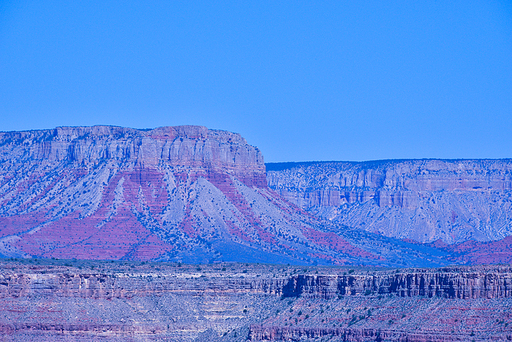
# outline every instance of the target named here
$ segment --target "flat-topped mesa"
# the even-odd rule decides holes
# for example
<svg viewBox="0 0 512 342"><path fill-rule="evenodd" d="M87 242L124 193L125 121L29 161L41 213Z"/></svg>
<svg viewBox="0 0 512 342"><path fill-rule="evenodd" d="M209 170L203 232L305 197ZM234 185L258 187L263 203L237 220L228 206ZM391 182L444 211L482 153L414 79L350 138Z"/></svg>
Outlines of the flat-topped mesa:
<svg viewBox="0 0 512 342"><path fill-rule="evenodd" d="M446 160L426 159L424 160L390 160L359 162L316 162L294 163L275 163L269 165L268 181L270 187L281 192L284 196L291 199L303 207L316 206L338 206L346 203L365 202L373 198L379 206L395 206L413 208L417 206L420 193L443 192L466 192L475 193L512 190L512 160Z"/></svg>
<svg viewBox="0 0 512 342"><path fill-rule="evenodd" d="M444 160L424 159L420 160L390 160L359 162L329 162L273 163L267 164L267 179L270 188L301 208L341 224L396 238L405 238L423 242L432 242L440 239L447 243L458 243L470 240L484 241L499 240L512 234L512 228L509 219L512 208L512 159L486 160Z"/></svg>
<svg viewBox="0 0 512 342"><path fill-rule="evenodd" d="M153 168L167 166L193 168L201 168L208 171L220 171L235 175L239 179L261 187L266 187L265 168L262 153L255 147L247 144L246 140L238 134L219 130L210 130L202 126L188 126L162 127L150 130L145 130L108 126L94 126L92 127L60 127L48 130L0 133L0 161L5 162L12 161L33 164L67 163L88 168L103 163L113 163L122 168Z"/></svg>
<svg viewBox="0 0 512 342"><path fill-rule="evenodd" d="M281 256L285 248L275 242L282 235L281 230L294 233L300 239L302 249L311 248L301 231L305 214L293 212L294 207L267 189L263 157L256 147L250 145L238 134L196 126L163 127L149 130L104 126L88 127L62 127L49 130L0 133L0 256L19 257L105 259L203 261L231 259L238 256L231 249L263 251L265 257ZM329 246L318 244L315 251L337 252ZM267 212L273 212L271 219L261 219Z"/></svg>

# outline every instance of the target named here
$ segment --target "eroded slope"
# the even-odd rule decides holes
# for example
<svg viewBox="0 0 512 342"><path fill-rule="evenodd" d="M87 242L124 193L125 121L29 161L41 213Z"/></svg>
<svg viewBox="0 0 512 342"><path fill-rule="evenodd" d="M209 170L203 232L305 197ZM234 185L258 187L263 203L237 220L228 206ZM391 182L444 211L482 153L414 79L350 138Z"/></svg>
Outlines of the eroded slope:
<svg viewBox="0 0 512 342"><path fill-rule="evenodd" d="M447 243L461 243L469 240L486 241L502 239L512 234L512 160L387 160L370 162L321 162L299 163L268 163L267 179L269 187L300 207L313 213L338 223L391 237L412 239L421 242L432 242L440 239Z"/></svg>

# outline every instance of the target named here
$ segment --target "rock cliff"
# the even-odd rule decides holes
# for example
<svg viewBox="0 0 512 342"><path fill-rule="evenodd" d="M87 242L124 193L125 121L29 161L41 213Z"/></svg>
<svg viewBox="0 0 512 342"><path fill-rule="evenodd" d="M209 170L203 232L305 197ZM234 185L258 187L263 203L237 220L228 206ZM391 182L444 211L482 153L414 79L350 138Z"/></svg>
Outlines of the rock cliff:
<svg viewBox="0 0 512 342"><path fill-rule="evenodd" d="M401 297L413 297L420 296L430 298L434 297L466 299L491 298L512 298L512 269L508 266L489 266L479 268L453 267L438 269L406 269L398 271L375 271L353 275L348 274L334 276L298 275L289 278L282 288L282 296L287 297L305 297L330 299L340 296L351 296L376 294L381 295L392 294Z"/></svg>
<svg viewBox="0 0 512 342"><path fill-rule="evenodd" d="M54 260L27 260L20 262L6 260L0 264L0 334L8 340L38 341L42 339L83 341L105 339L112 341L290 341L310 341L316 339L338 341L502 341L512 339L512 315L509 309L512 304L512 270L509 266L451 267L436 269L413 269L389 270L362 268L308 267L239 264L189 265L158 263L64 261Z"/></svg>
<svg viewBox="0 0 512 342"><path fill-rule="evenodd" d="M391 160L368 162L335 162L279 163L267 164L267 178L269 187L300 207L335 222L391 237L412 239L421 242L431 242L440 239L447 243L459 243L470 240L485 241L502 239L512 234L512 160Z"/></svg>
<svg viewBox="0 0 512 342"><path fill-rule="evenodd" d="M110 126L94 126L92 127L61 127L50 130L0 133L0 162L6 166L2 173L7 173L11 165L17 170L34 168L41 172L46 169L69 164L76 168L93 169L105 164L122 169L149 169L164 165L204 170L211 172L219 171L232 174L249 186L266 187L265 168L261 152L256 148L249 145L239 134L217 130L211 130L201 126L187 126L165 127L149 130L141 130Z"/></svg>

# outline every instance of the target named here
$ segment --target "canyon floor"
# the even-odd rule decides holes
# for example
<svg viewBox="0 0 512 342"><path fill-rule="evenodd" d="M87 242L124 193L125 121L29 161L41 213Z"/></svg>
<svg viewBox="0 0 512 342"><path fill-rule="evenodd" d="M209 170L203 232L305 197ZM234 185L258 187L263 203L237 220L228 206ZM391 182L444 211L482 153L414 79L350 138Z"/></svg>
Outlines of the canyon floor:
<svg viewBox="0 0 512 342"><path fill-rule="evenodd" d="M233 263L198 265L125 261L95 261L44 259L2 259L0 263L0 331L2 341L501 341L512 340L512 266L464 266L406 269L303 266Z"/></svg>

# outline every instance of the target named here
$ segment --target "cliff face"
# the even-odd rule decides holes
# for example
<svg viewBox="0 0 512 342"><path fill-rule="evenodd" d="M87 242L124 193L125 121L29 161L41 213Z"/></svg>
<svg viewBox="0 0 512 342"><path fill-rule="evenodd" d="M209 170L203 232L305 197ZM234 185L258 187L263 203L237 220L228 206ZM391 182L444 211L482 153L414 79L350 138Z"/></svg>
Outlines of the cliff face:
<svg viewBox="0 0 512 342"><path fill-rule="evenodd" d="M74 266L63 266L61 262L56 265L17 264L13 263L2 264L0 275L0 335L9 340L38 341L42 340L55 341L62 340L85 341L104 339L111 341L192 341L209 330L218 336L236 329L263 314L266 309L278 302L279 281L263 275L261 271L251 272L241 269L233 269L232 265L217 266L204 269L186 265L115 263L91 263L77 261Z"/></svg>
<svg viewBox="0 0 512 342"><path fill-rule="evenodd" d="M106 163L125 169L135 169L154 168L165 165L175 167L195 168L211 172L220 171L232 174L249 186L266 187L265 168L261 152L256 148L249 145L239 134L217 130L210 130L201 126L187 126L165 127L149 130L140 130L120 127L104 126L92 127L61 127L50 130L0 133L0 162L5 165L2 171L7 173L10 165L17 169L32 167L41 170L69 164L76 168L94 168Z"/></svg>
<svg viewBox="0 0 512 342"><path fill-rule="evenodd" d="M155 268L142 265L128 266L121 264L122 271L112 269L109 264L101 264L100 270L76 268L59 266L47 268L39 265L24 268L21 274L4 269L0 275L0 298L10 298L48 296L53 297L74 297L105 300L118 299L131 299L143 296L159 296L171 293L178 293L185 296L200 296L206 292L219 295L253 294L277 296L283 298L302 298L330 300L348 296L393 295L399 297L416 297L458 299L489 299L512 298L512 268L508 266L497 266L449 267L433 269L404 269L393 271L372 270L320 269L321 273L311 274L306 271L302 274L282 275L278 266L242 266L238 264L209 266L204 270L200 267L168 265Z"/></svg>
<svg viewBox="0 0 512 342"><path fill-rule="evenodd" d="M430 298L434 297L466 299L489 298L512 298L512 275L510 267L500 266L470 269L466 268L422 269L408 269L401 271L389 272L376 271L364 274L333 276L322 276L298 275L290 278L282 289L282 296L287 297L305 297L331 299L339 296L376 295L387 295L391 294L401 297L412 297L421 296Z"/></svg>
<svg viewBox="0 0 512 342"><path fill-rule="evenodd" d="M457 341L502 341L512 337L511 291L512 269L506 266L427 269L382 270L323 267L312 268L264 265L224 264L195 266L191 265L70 261L67 267L60 261L46 261L38 265L33 261L18 262L4 261L0 267L0 333L8 340L36 341L40 339L85 341L103 338L113 341L161 341L279 341L283 340L308 341L316 338L349 341Z"/></svg>
<svg viewBox="0 0 512 342"><path fill-rule="evenodd" d="M496 267L425 269L405 269L400 271L350 270L341 274L300 274L290 277L283 287L282 293L285 299L293 299L288 309L260 323L251 325L250 339L254 341L309 341L317 339L348 341L500 341L512 339L512 331L507 322L512 315L501 304L510 302L512 294L510 290L512 275L510 267Z"/></svg>
<svg viewBox="0 0 512 342"><path fill-rule="evenodd" d="M267 178L269 187L300 207L321 216L339 223L392 237L413 239L422 242L430 242L440 239L448 243L464 242L471 239L481 241L498 240L512 234L512 202L512 160L397 160L392 161L360 162L323 162L268 164Z"/></svg>

